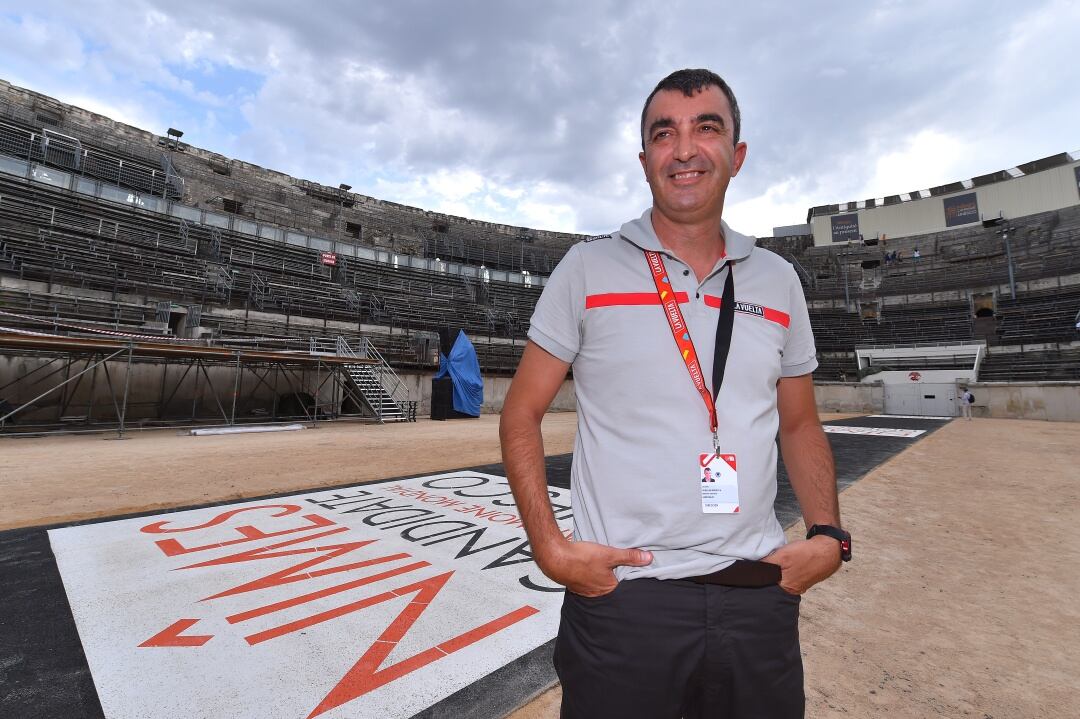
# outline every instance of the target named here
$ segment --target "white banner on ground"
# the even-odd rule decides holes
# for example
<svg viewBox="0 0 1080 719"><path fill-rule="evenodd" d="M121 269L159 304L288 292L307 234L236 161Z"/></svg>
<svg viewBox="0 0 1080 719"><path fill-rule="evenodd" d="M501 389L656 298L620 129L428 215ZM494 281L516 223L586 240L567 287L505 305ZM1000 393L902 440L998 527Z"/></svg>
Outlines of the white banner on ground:
<svg viewBox="0 0 1080 719"><path fill-rule="evenodd" d="M915 438L925 433L925 430L872 427L866 427L835 425L823 425L823 429L828 433L877 436L908 438Z"/></svg>
<svg viewBox="0 0 1080 719"><path fill-rule="evenodd" d="M349 717L408 718L550 640L556 635L563 592L536 569L506 479L467 471L446 474L51 530L50 539L105 716L111 719L143 717L260 717L342 719ZM569 536L572 518L568 491L550 489L559 526Z"/></svg>

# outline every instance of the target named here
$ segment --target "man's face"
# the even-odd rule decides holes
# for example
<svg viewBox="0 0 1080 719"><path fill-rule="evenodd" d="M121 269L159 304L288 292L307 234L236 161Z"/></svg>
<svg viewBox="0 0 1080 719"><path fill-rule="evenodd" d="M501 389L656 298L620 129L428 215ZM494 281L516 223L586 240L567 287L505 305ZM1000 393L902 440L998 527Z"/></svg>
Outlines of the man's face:
<svg viewBox="0 0 1080 719"><path fill-rule="evenodd" d="M730 104L719 87L710 86L687 97L679 90L663 90L654 96L647 110L644 131L644 150L639 157L653 196L654 210L676 224L689 224L721 217L728 182L742 166L746 153L746 143L733 144L733 126Z"/></svg>

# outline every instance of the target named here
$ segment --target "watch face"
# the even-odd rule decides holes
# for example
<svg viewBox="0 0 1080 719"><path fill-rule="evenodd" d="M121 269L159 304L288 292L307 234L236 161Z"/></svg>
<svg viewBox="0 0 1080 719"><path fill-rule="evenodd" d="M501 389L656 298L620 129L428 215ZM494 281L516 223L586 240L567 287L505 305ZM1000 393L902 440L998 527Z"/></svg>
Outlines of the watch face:
<svg viewBox="0 0 1080 719"><path fill-rule="evenodd" d="M842 561L849 561L851 558L851 537L849 533L841 529L827 525L813 525L807 533L807 540L820 534L833 538L840 542L841 554Z"/></svg>

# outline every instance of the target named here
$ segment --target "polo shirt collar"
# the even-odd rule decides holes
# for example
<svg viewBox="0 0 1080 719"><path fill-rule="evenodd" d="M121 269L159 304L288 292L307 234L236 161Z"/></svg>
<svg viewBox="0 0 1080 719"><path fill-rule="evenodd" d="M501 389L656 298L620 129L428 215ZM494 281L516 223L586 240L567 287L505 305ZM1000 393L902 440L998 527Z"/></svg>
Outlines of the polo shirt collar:
<svg viewBox="0 0 1080 719"><path fill-rule="evenodd" d="M623 224L619 231L620 236L626 239L643 250L649 250L671 254L662 245L656 234L651 221L652 208L645 211L639 218ZM754 248L756 241L754 237L744 235L731 229L726 222L722 220L722 228L724 233L726 258L736 261L747 258Z"/></svg>

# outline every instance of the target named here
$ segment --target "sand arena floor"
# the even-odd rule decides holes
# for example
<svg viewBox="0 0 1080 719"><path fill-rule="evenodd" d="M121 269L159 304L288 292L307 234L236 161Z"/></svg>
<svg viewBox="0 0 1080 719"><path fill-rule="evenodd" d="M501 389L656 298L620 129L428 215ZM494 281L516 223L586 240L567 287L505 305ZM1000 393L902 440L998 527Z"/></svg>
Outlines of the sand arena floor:
<svg viewBox="0 0 1080 719"><path fill-rule="evenodd" d="M1065 717L1075 715L1080 688L1077 630L1080 618L1080 424L1009 420L954 421L879 467L840 495L844 522L855 538L855 561L804 598L802 630L809 717ZM171 431L138 432L122 442L99 435L0 440L0 530L192 505L499 462L496 415L477 420L381 426L339 424L302 432L190 438ZM572 451L576 416L552 413L543 423L547 455ZM558 687L511 715L516 719L558 717ZM798 537L804 529L799 524L789 534Z"/></svg>

